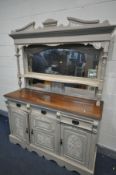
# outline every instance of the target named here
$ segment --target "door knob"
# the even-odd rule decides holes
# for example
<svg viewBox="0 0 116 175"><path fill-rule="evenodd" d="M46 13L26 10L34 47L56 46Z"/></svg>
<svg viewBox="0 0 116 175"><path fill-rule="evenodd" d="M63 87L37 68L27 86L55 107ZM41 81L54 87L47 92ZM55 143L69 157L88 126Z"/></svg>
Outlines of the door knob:
<svg viewBox="0 0 116 175"><path fill-rule="evenodd" d="M31 131L31 135L35 134L34 133L32 128Z"/></svg>
<svg viewBox="0 0 116 175"><path fill-rule="evenodd" d="M28 134L29 132L27 127L25 132Z"/></svg>

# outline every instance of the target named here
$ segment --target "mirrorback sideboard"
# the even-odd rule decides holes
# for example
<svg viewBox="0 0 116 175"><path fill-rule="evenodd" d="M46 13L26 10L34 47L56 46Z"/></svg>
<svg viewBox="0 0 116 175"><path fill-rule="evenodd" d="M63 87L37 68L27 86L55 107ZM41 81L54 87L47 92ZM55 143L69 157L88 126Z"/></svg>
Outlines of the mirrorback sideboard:
<svg viewBox="0 0 116 175"><path fill-rule="evenodd" d="M9 137L11 142L20 144L24 148L26 148L30 151L34 151L50 160L55 160L60 166L64 166L68 169L77 171L82 175L93 175L94 171L97 148L97 141L100 121L102 116L103 105L103 101L101 100L102 94L106 63L107 63L110 42L115 26L110 24L106 21L101 24L98 20L88 21L80 20L76 18L68 17L69 24L66 26L58 25L56 20L50 19L43 22L43 27L35 28L35 23L33 22L22 28L11 32L10 36L14 39L16 53L18 73L18 79L19 89L4 95L7 99L6 103L8 108L10 129L10 133ZM23 60L24 71L21 72L20 58ZM24 80L24 87L22 87L22 80Z"/></svg>

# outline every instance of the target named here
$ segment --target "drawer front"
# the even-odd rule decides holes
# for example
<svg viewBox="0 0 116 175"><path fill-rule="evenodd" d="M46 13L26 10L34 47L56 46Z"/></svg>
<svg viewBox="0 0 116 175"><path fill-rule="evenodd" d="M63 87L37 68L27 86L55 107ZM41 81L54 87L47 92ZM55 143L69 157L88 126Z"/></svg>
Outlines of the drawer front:
<svg viewBox="0 0 116 175"><path fill-rule="evenodd" d="M36 129L34 130L42 129L48 132L52 132L54 133L57 123L56 113L48 110L47 109L39 108L40 109L35 110L37 109L32 109L31 116L31 124L32 128Z"/></svg>
<svg viewBox="0 0 116 175"><path fill-rule="evenodd" d="M28 111L27 110L27 105L28 104L19 102L9 101L9 106L10 108L14 108L18 110Z"/></svg>
<svg viewBox="0 0 116 175"><path fill-rule="evenodd" d="M61 123L62 123L72 126L82 129L90 131L92 131L94 122L95 121L84 119L80 116L74 116L76 117L66 114L68 115L61 114Z"/></svg>
<svg viewBox="0 0 116 175"><path fill-rule="evenodd" d="M56 120L57 116L56 118L56 112L48 109L47 108L39 107L36 109L37 108L32 108L31 115L36 116L40 119L44 117L48 117L54 120Z"/></svg>
<svg viewBox="0 0 116 175"><path fill-rule="evenodd" d="M30 127L32 132L30 132L31 138L31 143L35 145L44 149L46 149L53 152L58 153L59 153L60 147L59 149L60 135L60 123L57 119L56 114L55 112L44 108L32 108L32 110L30 116Z"/></svg>

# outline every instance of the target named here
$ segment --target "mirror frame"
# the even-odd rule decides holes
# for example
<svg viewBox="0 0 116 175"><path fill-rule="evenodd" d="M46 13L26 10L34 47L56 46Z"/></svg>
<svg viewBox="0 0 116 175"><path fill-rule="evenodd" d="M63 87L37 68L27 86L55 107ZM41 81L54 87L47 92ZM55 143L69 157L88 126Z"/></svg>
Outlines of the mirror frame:
<svg viewBox="0 0 116 175"><path fill-rule="evenodd" d="M111 25L107 22L109 21L104 21L101 23L97 20L88 21L75 18L71 17L66 18L68 19L69 24L66 26L61 25L57 26L57 21L53 19L48 19L44 22L43 23L43 27L41 27L35 28L35 22L30 23L22 28L12 31L10 35L14 40L16 51L17 62L18 72L19 87L21 88L22 82L22 78L24 78L26 88L28 86L27 81L28 78L33 78L49 80L51 81L64 82L84 84L98 88L96 95L97 99L97 105L100 105L101 95L102 97L103 83L104 77L106 64L108 56L108 52L110 40L111 40L112 34L116 26L115 25ZM20 64L20 50L23 50L23 56L24 66L27 66L25 62L25 58L26 56L23 49L24 45L26 47L31 44L31 45L40 44L56 45L59 44L72 44L75 43L91 44L95 47L99 48L103 48L103 53L100 59L99 63L99 67L98 76L96 80L92 80L89 78L77 78L69 81L66 77L57 77L40 74L33 73L29 73L25 68L24 74L21 73Z"/></svg>

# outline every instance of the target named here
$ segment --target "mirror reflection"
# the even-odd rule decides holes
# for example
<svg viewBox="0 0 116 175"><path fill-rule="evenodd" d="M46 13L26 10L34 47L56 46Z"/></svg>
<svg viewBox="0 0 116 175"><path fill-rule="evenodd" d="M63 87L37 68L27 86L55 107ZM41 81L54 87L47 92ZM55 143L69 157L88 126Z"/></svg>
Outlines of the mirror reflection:
<svg viewBox="0 0 116 175"><path fill-rule="evenodd" d="M76 44L71 45L67 44L63 44L65 45L52 46L42 45L33 45L26 47L25 48L26 58L27 56L28 71L31 72L49 74L63 76L67 76L72 79L72 76L78 77L93 78L91 79L97 78L98 68L99 70L99 60L101 56L102 52L102 48L100 49L95 49L92 45ZM27 79L27 84L31 87L35 89L39 89L52 92L75 96L83 96L83 95L88 97L89 98L95 98L95 93L97 89L94 87L90 87L86 85L65 83L53 82L38 79L32 78Z"/></svg>
<svg viewBox="0 0 116 175"><path fill-rule="evenodd" d="M33 79L28 79L28 81L29 85L33 87L38 90L38 89L44 91L58 93L65 95L75 96L80 97L78 96L83 97L87 96L86 97L88 98L95 99L95 90L96 90L95 88L91 88L86 85L74 84L65 83L53 82L43 80Z"/></svg>
<svg viewBox="0 0 116 175"><path fill-rule="evenodd" d="M28 63L29 71L40 73L49 74L53 74L71 76L82 77L97 78L97 73L99 61L100 53L101 50L100 49L98 50L94 48L90 45L85 46L83 45L79 45L75 46L68 46L46 47L42 49L36 48L35 53L33 49L31 49L28 55L29 59L28 58Z"/></svg>

